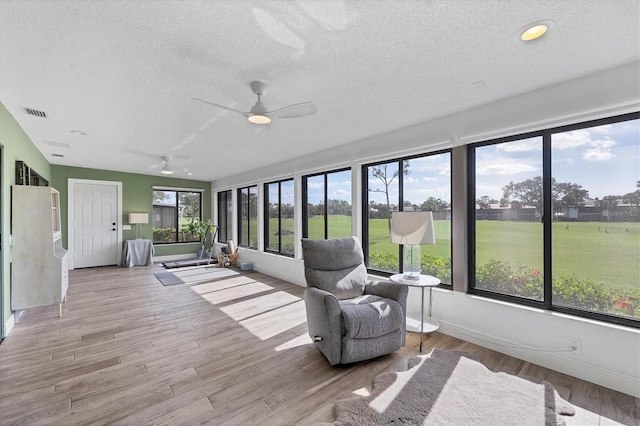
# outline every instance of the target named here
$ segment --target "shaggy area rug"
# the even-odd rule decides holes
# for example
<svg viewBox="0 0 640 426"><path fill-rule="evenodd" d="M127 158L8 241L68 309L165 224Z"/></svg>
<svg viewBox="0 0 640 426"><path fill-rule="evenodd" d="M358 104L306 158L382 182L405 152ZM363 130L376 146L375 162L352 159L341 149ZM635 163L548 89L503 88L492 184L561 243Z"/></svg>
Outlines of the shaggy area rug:
<svg viewBox="0 0 640 426"><path fill-rule="evenodd" d="M575 414L574 407L560 397L552 384L532 378L520 377L501 372L494 373L481 364L476 356L466 352L435 349L429 354L410 359L408 371L396 373L382 373L375 378L370 396L339 401L335 406L336 421L332 425L395 425L399 424L416 425L565 425L563 416Z"/></svg>

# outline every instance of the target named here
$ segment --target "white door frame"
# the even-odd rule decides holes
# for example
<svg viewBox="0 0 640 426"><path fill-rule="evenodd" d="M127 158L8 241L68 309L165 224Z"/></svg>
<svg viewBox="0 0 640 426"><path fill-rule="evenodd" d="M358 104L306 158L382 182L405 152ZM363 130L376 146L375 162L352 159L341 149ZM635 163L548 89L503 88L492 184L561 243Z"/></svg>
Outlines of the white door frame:
<svg viewBox="0 0 640 426"><path fill-rule="evenodd" d="M74 190L76 184L86 184L113 185L117 186L117 218L116 222L117 236L117 264L121 265L122 245L123 238L122 235L122 182L118 181L88 180L89 179L76 179L68 178L68 204L67 208L68 216L68 223L67 228L68 230L67 243L69 265L69 270L75 269L74 254L74 229L73 225L74 221Z"/></svg>

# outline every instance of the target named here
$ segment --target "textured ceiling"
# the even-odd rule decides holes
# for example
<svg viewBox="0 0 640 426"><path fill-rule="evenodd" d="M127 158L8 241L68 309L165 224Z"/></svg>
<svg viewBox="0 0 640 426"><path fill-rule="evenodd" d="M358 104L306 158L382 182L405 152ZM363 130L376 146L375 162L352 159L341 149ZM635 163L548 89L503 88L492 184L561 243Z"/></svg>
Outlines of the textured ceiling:
<svg viewBox="0 0 640 426"><path fill-rule="evenodd" d="M508 97L639 59L639 1L547 1L505 0L383 1L14 1L0 0L0 100L51 163L156 175L162 166L161 155L171 155L176 177L184 177L187 169L195 180L213 180L284 161ZM256 102L248 84L253 80L265 80L270 86L262 101L271 109L312 100L318 108L317 115L275 121L269 130L256 127L240 115L191 100L194 96L246 111ZM554 25L543 38L527 45L518 40L518 31L527 24L544 19L554 20ZM23 107L46 111L48 119L25 115ZM87 135L76 135L70 130L80 130Z"/></svg>

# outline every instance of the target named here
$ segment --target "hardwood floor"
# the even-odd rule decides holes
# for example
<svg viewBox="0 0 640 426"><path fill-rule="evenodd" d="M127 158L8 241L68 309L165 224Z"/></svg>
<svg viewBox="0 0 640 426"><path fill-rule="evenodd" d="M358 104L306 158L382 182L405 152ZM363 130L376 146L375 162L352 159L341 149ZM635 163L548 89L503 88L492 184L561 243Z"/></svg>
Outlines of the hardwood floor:
<svg viewBox="0 0 640 426"><path fill-rule="evenodd" d="M130 268L107 267L71 271L68 301L63 306L63 318L57 318L57 306L27 310L0 347L0 425L58 424L62 425L85 424L248 424L281 425L333 420L333 405L338 400L355 396L354 391L370 388L374 377L383 371L405 371L408 359L418 354L419 334L407 333L407 345L394 354L351 366L331 367L314 347L306 333L306 321L302 297L303 288L257 272L243 274L214 267L185 268L175 273L187 283L163 287L152 273L167 272L160 266ZM569 424L595 425L614 424L637 425L640 409L638 399L438 333L425 336L425 354L434 347L465 350L477 354L485 365L492 370L543 378L553 383L563 397L576 405L577 415L567 420Z"/></svg>

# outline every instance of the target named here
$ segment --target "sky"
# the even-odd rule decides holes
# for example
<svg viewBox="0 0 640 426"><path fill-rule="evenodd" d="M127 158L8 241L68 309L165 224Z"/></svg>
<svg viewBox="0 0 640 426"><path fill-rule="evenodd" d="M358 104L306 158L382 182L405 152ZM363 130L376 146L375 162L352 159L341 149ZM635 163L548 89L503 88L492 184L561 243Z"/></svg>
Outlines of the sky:
<svg viewBox="0 0 640 426"><path fill-rule="evenodd" d="M333 200L344 200L351 203L351 171L349 170L339 172L329 173L327 179L327 198ZM324 177L321 175L308 178L308 199L311 204L317 204L324 201Z"/></svg>
<svg viewBox="0 0 640 426"><path fill-rule="evenodd" d="M590 198L601 198L608 195L622 195L635 191L637 182L640 178L640 119L554 134L552 138L552 173L557 182L578 184L588 191ZM476 198L486 195L498 201L503 195L503 187L512 181L516 183L542 175L542 138L538 137L476 148ZM450 202L450 154L444 153L409 160L409 174L404 177L405 200L419 205L431 196ZM351 201L351 190L350 171L329 174L328 198ZM309 178L309 201L314 204L320 202L323 192L322 176ZM398 199L398 179L390 187L391 204L396 204ZM385 202L384 192L369 192L369 201ZM378 179L369 177L369 188L383 189L384 187ZM389 176L397 169L397 161L387 164Z"/></svg>
<svg viewBox="0 0 640 426"><path fill-rule="evenodd" d="M450 203L450 184L451 180L450 157L450 153L444 153L409 160L409 174L404 176L404 202L408 201L414 204L420 204L431 197L443 200ZM399 188L397 179L395 179L390 187L390 198L392 204L397 204ZM386 203L384 193L376 192L369 192L369 200L381 203ZM369 188L374 189L383 189L384 187L380 180L370 177L369 180ZM388 174L391 175L397 168L397 162L388 165Z"/></svg>
<svg viewBox="0 0 640 426"><path fill-rule="evenodd" d="M552 138L552 175L557 182L578 184L589 191L589 198L601 198L608 195L622 195L637 190L636 185L640 177L640 120L624 122L554 134ZM476 149L476 194L478 198L485 195L498 200L502 197L502 187L512 181L516 183L542 175L542 137L482 147Z"/></svg>

